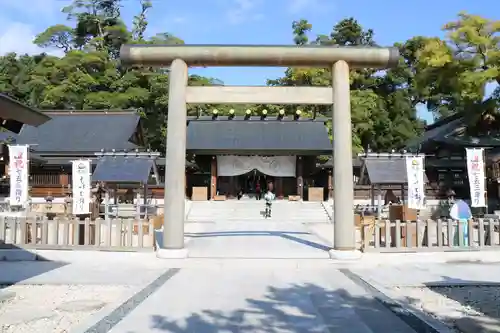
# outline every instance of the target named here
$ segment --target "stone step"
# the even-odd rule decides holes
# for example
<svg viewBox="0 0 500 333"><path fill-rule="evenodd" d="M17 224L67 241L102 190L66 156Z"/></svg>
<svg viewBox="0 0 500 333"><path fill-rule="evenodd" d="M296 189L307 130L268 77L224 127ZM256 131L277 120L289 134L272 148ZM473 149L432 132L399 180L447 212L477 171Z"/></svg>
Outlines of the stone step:
<svg viewBox="0 0 500 333"><path fill-rule="evenodd" d="M257 201L249 200L247 201L204 202L193 202L187 218L188 221L196 221L200 222L207 221L226 221L230 222L245 221L261 221L266 219L261 215L265 208L265 201ZM281 223L287 222L300 223L330 223L330 219L323 206L322 203L312 202L299 202L275 201L272 208L273 216L268 220Z"/></svg>

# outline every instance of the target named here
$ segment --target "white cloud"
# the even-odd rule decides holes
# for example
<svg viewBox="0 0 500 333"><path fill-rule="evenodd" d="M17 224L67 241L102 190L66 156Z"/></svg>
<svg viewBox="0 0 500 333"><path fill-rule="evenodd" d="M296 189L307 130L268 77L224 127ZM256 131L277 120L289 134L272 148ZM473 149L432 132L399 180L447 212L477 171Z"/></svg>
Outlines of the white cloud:
<svg viewBox="0 0 500 333"><path fill-rule="evenodd" d="M261 13L255 11L262 2L261 0L234 0L233 4L230 8L226 13L227 18L230 24L239 24L250 21L257 21L263 19L264 15Z"/></svg>
<svg viewBox="0 0 500 333"><path fill-rule="evenodd" d="M292 14L298 14L305 11L310 12L322 12L327 11L330 7L334 1L328 0L330 1L318 0L289 0L288 11Z"/></svg>
<svg viewBox="0 0 500 333"><path fill-rule="evenodd" d="M187 20L187 18L183 16L173 17L173 22L177 24L185 23Z"/></svg>
<svg viewBox="0 0 500 333"><path fill-rule="evenodd" d="M50 20L51 19L60 12L62 8L70 4L71 4L71 0L33 0L29 1L25 0L0 0L0 5L4 13L7 12L12 12L16 14L16 15L21 14L25 17L27 16L41 18L45 20Z"/></svg>
<svg viewBox="0 0 500 333"><path fill-rule="evenodd" d="M11 52L15 52L19 54L38 54L44 52L54 55L61 56L62 52L59 50L51 50L43 49L32 43L36 35L33 26L19 22L11 22L4 27L0 32L0 55Z"/></svg>
<svg viewBox="0 0 500 333"><path fill-rule="evenodd" d="M15 52L19 54L37 54L43 52L60 56L63 54L60 50L52 50L40 48L32 43L36 35L57 20L58 15L61 15L61 9L71 3L71 0L33 0L28 2L27 0L0 0L0 5L2 9L0 16L0 55L10 52Z"/></svg>

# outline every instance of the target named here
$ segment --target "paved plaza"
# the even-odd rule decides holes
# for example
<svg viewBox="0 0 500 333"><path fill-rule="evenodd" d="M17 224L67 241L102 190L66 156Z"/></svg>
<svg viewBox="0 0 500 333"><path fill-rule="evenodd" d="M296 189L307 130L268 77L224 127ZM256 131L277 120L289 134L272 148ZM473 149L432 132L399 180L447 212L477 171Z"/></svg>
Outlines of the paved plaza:
<svg viewBox="0 0 500 333"><path fill-rule="evenodd" d="M368 333L389 332L393 333L438 332L465 332L498 332L496 297L492 297L500 284L500 261L495 253L407 254L368 254L358 261L347 262L328 259L329 241L314 231L329 228L318 228L319 222L313 224L281 221L248 220L244 221L205 221L201 223L190 222L185 225L189 259L158 260L153 253L114 253L82 251L37 251L39 255L51 261L13 262L0 262L0 281L6 298L0 301L0 322L4 333L39 333L59 332L82 333L132 333L165 332L176 333L247 332L296 333L303 332ZM489 296L490 308L479 307L452 299L461 292L471 296L472 285L479 298Z"/></svg>

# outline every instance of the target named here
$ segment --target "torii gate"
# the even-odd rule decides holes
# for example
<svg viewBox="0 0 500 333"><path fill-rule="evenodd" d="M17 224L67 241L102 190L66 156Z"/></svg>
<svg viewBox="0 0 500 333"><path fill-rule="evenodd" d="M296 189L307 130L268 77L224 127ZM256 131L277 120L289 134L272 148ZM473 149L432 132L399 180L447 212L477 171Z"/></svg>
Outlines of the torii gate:
<svg viewBox="0 0 500 333"><path fill-rule="evenodd" d="M353 182L351 116L349 72L349 68L387 68L395 66L399 60L398 48L359 47L349 47L246 45L122 45L120 53L121 62L126 65L170 66L168 118L166 146L165 200L163 247L157 253L158 258L180 258L188 256L184 243L185 197L185 172L187 109L186 104L314 104L333 105L333 141L334 173L334 249L330 254L332 258L353 258L356 254L356 248L353 206ZM188 66L258 66L281 67L320 67L332 69L332 87L269 87L209 86L195 87L188 86Z"/></svg>

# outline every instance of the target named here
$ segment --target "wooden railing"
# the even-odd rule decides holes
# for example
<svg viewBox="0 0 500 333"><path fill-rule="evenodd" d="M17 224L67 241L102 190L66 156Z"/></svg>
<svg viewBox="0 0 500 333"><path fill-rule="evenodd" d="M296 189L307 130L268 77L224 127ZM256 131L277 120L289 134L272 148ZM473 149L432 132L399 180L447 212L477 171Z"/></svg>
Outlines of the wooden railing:
<svg viewBox="0 0 500 333"><path fill-rule="evenodd" d="M377 220L373 222L362 225L362 250L365 252L427 252L490 249L500 250L500 238L499 229L500 221L495 219L481 219L466 221L449 220L401 221Z"/></svg>
<svg viewBox="0 0 500 333"><path fill-rule="evenodd" d="M31 174L30 177L29 183L31 186L48 185L61 185L61 175L57 173L46 173L44 174Z"/></svg>
<svg viewBox="0 0 500 333"><path fill-rule="evenodd" d="M34 174L30 175L30 184L32 187L32 196L46 196L50 194L53 196L64 196L66 193L62 186L66 186L71 183L71 175L63 175L66 177L68 184L61 184L62 175L55 173L48 173L46 174ZM371 185L354 185L354 199L369 199L371 195ZM439 188L436 184L426 186L426 195L427 199L439 198ZM391 189L395 195L401 197L401 185L383 185L381 190L385 191ZM154 198L163 198L164 194L163 191L163 187L151 186L150 190L153 193L150 195ZM160 180L162 183L164 175L160 175ZM122 188L121 192L126 192L126 190Z"/></svg>
<svg viewBox="0 0 500 333"><path fill-rule="evenodd" d="M142 251L154 249L154 238L153 221L128 219L110 219L106 221L102 219L91 220L65 219L56 219L52 220L32 218L20 218L0 217L0 248L52 249L78 249L124 251Z"/></svg>

